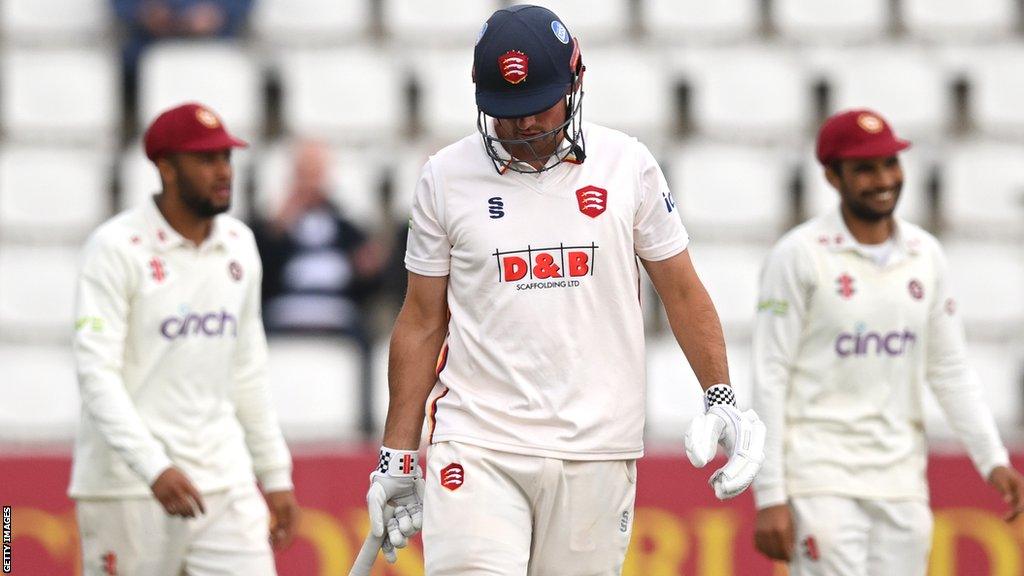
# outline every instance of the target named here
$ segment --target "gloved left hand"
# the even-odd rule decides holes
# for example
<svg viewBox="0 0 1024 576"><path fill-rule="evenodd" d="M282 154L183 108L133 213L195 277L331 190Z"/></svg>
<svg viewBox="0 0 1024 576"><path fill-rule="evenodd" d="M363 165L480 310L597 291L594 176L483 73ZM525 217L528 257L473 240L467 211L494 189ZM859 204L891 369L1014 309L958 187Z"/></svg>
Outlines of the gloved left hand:
<svg viewBox="0 0 1024 576"><path fill-rule="evenodd" d="M728 457L726 465L715 471L709 479L709 484L714 488L716 496L721 500L732 498L743 492L753 481L763 462L766 428L752 408L741 413L735 406L735 396L730 385L717 384L707 389L704 399L705 413L694 418L685 437L686 452L690 461L695 467L702 468L715 457L718 445L722 445Z"/></svg>

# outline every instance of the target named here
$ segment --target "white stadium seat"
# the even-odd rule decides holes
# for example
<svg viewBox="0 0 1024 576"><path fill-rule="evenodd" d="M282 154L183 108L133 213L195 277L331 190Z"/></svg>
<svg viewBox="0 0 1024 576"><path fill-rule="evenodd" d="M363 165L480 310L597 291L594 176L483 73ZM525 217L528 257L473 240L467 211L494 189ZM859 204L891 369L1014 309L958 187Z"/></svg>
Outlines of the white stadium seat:
<svg viewBox="0 0 1024 576"><path fill-rule="evenodd" d="M695 268L715 305L728 339L748 338L751 332L758 298L760 270L769 248L768 243L754 244L712 243L692 241L688 249Z"/></svg>
<svg viewBox="0 0 1024 576"><path fill-rule="evenodd" d="M332 155L330 175L330 196L345 217L367 232L379 226L385 217L382 210L381 187L384 169L380 161L386 154L361 148L335 148ZM286 199L293 176L292 141L281 141L267 147L257 165L255 199L256 210L262 219L270 219L276 214Z"/></svg>
<svg viewBox="0 0 1024 576"><path fill-rule="evenodd" d="M664 62L654 53L633 49L615 49L605 48L588 50L582 55L586 69L583 82L583 119L624 131L643 140L648 138L655 140L670 130L674 122L672 84Z"/></svg>
<svg viewBox="0 0 1024 576"><path fill-rule="evenodd" d="M6 240L47 242L53 240L76 241L81 239L110 214L111 158L104 151L74 148L0 146L0 238Z"/></svg>
<svg viewBox="0 0 1024 576"><path fill-rule="evenodd" d="M848 49L838 53L824 72L832 89L832 112L849 108L871 108L883 115L893 126L898 134L910 138L937 139L947 128L953 114L950 78L928 52L908 46L888 46L860 49Z"/></svg>
<svg viewBox="0 0 1024 576"><path fill-rule="evenodd" d="M119 81L120 72L117 56L112 49L79 47L74 49L34 49L6 48L0 52L0 123L8 139L27 142L59 142L88 143L93 146L112 144L118 124L120 112Z"/></svg>
<svg viewBox="0 0 1024 576"><path fill-rule="evenodd" d="M1022 412L1024 405L1024 344L973 343L968 344L967 362L973 373L972 377L982 390L982 397L988 407L992 412L996 422L1002 431L1019 429L1022 423ZM958 439L949 424L930 390L924 394L925 404L925 427L930 438L945 440Z"/></svg>
<svg viewBox="0 0 1024 576"><path fill-rule="evenodd" d="M251 52L242 45L229 42L172 42L156 44L144 52L139 62L139 126L147 126L160 112L185 102L199 102L212 108L223 120L229 131L243 138L249 139L260 136L263 121L262 74Z"/></svg>
<svg viewBox="0 0 1024 576"><path fill-rule="evenodd" d="M801 63L794 52L786 48L758 47L690 51L686 49L677 56L677 64L691 85L693 122L701 134L749 143L758 140L801 140L813 113L811 85Z"/></svg>
<svg viewBox="0 0 1024 576"><path fill-rule="evenodd" d="M482 26L500 4L495 0L477 0L470 2L463 0L435 0L428 2L420 0L382 0L381 7L384 31L393 40L400 43L442 44L460 47L464 51L468 51L475 41Z"/></svg>
<svg viewBox="0 0 1024 576"><path fill-rule="evenodd" d="M929 158L922 155L922 151L913 147L900 153L899 157L904 175L904 183L896 210L897 215L918 225L926 224L930 214L930 205L928 195L928 183L930 164ZM838 192L829 184L825 176L825 170L813 157L813 151L807 151L806 156L809 160L805 163L803 171L804 194L803 199L803 211L809 218L836 208L839 202Z"/></svg>
<svg viewBox="0 0 1024 576"><path fill-rule="evenodd" d="M695 143L677 149L670 158L668 175L671 188L681 215L688 229L694 237L751 237L776 238L787 222L792 203L789 186L792 174L789 163L774 149L745 146Z"/></svg>
<svg viewBox="0 0 1024 576"><path fill-rule="evenodd" d="M22 246L7 244L0 247L0 337L6 340L19 339L45 339L67 341L72 334L74 323L74 304L78 267L79 251L78 247L56 247Z"/></svg>
<svg viewBox="0 0 1024 576"><path fill-rule="evenodd" d="M390 209L390 216L393 222L406 222L410 218L415 189L423 167L433 150L416 144L403 148L397 158L397 162L392 171L392 195Z"/></svg>
<svg viewBox="0 0 1024 576"><path fill-rule="evenodd" d="M404 130L407 121L405 99L405 77L402 69L388 53L366 47L348 49L296 50L283 53L277 61L282 82L284 124L290 134L300 136L317 136L332 140L372 140L379 141L393 139Z"/></svg>
<svg viewBox="0 0 1024 576"><path fill-rule="evenodd" d="M970 334L979 333L990 333L1020 336L1024 318L1024 300L1020 297L1024 284L1024 252L1018 244L1000 244L976 241L953 241L947 239L944 244L947 257L951 291Z"/></svg>
<svg viewBox="0 0 1024 576"><path fill-rule="evenodd" d="M74 437L80 415L80 402L74 360L69 346L46 346L15 344L2 344L0 348L0 395L5 399L0 404L0 418L5 423L0 429L0 442L70 442ZM66 332L71 335L71 327Z"/></svg>
<svg viewBox="0 0 1024 576"><path fill-rule="evenodd" d="M1024 237L1024 145L990 142L976 140L957 144L949 150L942 165L942 192L940 205L943 224L952 232L973 232L977 234L1010 234L1019 239Z"/></svg>
<svg viewBox="0 0 1024 576"><path fill-rule="evenodd" d="M645 436L647 440L670 441L679 447L691 420L704 410L702 389L679 346L671 334L647 340L647 380ZM731 382L736 392L738 405L745 409L750 406L752 378L749 341L727 341L727 352Z"/></svg>
<svg viewBox="0 0 1024 576"><path fill-rule="evenodd" d="M420 98L419 114L423 129L429 137L444 141L453 141L476 130L476 116L475 87L472 81L472 51L465 47L454 49L417 51L406 54L407 64L419 88Z"/></svg>
<svg viewBox="0 0 1024 576"><path fill-rule="evenodd" d="M268 361L270 386L274 404L283 433L289 441L341 440L352 437L359 430L361 403L361 363L358 348L347 340L312 337L274 337L268 341L269 352Z"/></svg>
<svg viewBox="0 0 1024 576"><path fill-rule="evenodd" d="M864 41L878 38L886 34L889 26L890 12L890 0L858 0L854 2L847 0L774 0L770 13L773 26L785 37L800 41L827 43L840 43Z"/></svg>
<svg viewBox="0 0 1024 576"><path fill-rule="evenodd" d="M366 0L259 0L254 8L251 18L251 27L255 37L275 45L335 45L363 41L371 25L371 3Z"/></svg>
<svg viewBox="0 0 1024 576"><path fill-rule="evenodd" d="M1015 30L1019 15L1018 3L1014 0L973 0L966 2L959 0L902 0L899 4L901 20L911 34L919 38L941 42L948 42L954 39L983 39L988 42L995 38L1008 36Z"/></svg>
<svg viewBox="0 0 1024 576"><path fill-rule="evenodd" d="M144 155L142 141L134 140L121 157L119 177L121 192L118 210L123 210L139 206L161 190L161 184L157 167ZM244 196L249 187L248 183L254 150L250 149L235 149L232 153L233 178L231 215L244 220L247 216L247 202Z"/></svg>
<svg viewBox="0 0 1024 576"><path fill-rule="evenodd" d="M971 89L970 96L970 106L973 120L980 131L990 136L1024 138L1024 106L1020 106L1024 99L1024 76L1020 72L1024 67L1024 45L1014 43L975 51L965 71Z"/></svg>
<svg viewBox="0 0 1024 576"><path fill-rule="evenodd" d="M23 44L64 44L72 42L88 42L102 39L109 31L114 18L112 13L110 0L3 0L0 4L0 34L5 40Z"/></svg>
<svg viewBox="0 0 1024 576"><path fill-rule="evenodd" d="M646 0L642 5L642 18L643 26L649 36L661 43L687 43L740 40L757 32L760 25L759 0Z"/></svg>
<svg viewBox="0 0 1024 576"><path fill-rule="evenodd" d="M588 47L621 40L629 34L632 24L630 10L630 0L539 0L530 3L548 8L560 18L573 36L579 38L582 47Z"/></svg>

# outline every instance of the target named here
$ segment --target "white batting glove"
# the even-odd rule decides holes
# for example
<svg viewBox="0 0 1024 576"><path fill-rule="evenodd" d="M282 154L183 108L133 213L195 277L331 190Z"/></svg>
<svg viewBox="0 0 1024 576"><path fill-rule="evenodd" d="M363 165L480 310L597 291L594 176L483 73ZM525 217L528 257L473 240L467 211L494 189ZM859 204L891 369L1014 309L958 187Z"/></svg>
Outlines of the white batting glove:
<svg viewBox="0 0 1024 576"><path fill-rule="evenodd" d="M419 456L417 451L395 450L381 446L378 467L370 476L370 486L367 496L367 502L372 534L377 537L386 537L382 548L388 561L393 563L396 557L393 548L402 548L406 546L409 539L422 528L423 512L422 502L425 485L418 463Z"/></svg>
<svg viewBox="0 0 1024 576"><path fill-rule="evenodd" d="M731 386L717 383L704 393L705 413L694 418L685 437L686 452L690 461L695 467L702 468L715 457L718 445L722 445L729 458L727 463L712 474L709 481L719 499L723 500L738 496L752 483L763 462L766 427L752 409L741 412L735 407L735 398Z"/></svg>

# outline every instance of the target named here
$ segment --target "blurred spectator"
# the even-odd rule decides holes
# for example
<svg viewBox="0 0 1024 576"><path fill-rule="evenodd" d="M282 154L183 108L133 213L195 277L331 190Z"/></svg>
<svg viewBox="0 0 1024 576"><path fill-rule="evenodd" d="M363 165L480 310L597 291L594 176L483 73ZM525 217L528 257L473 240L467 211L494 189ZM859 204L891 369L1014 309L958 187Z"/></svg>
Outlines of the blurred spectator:
<svg viewBox="0 0 1024 576"><path fill-rule="evenodd" d="M123 49L125 100L126 111L134 112L137 90L137 66L139 58L147 46L154 42L165 39L198 38L230 38L238 36L243 29L254 0L111 0L117 17L125 27Z"/></svg>
<svg viewBox="0 0 1024 576"><path fill-rule="evenodd" d="M264 264L263 300L265 325L268 332L316 332L351 336L367 346L369 342L362 306L364 298L379 284L386 254L378 242L370 239L356 224L348 220L329 198L329 149L322 142L305 140L297 143L294 152L294 172L287 198L273 219L255 226L257 242Z"/></svg>

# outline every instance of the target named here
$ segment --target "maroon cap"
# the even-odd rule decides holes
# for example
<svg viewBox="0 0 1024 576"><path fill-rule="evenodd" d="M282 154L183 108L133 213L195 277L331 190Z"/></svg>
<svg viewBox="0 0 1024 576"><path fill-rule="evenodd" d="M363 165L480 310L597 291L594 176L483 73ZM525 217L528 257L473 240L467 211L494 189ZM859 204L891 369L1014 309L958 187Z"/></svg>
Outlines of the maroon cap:
<svg viewBox="0 0 1024 576"><path fill-rule="evenodd" d="M891 156L911 146L910 142L896 137L888 123L877 113L868 109L854 109L835 114L828 118L821 127L817 138L816 155L819 162L824 165L836 160L848 158L874 158Z"/></svg>
<svg viewBox="0 0 1024 576"><path fill-rule="evenodd" d="M219 150L240 147L248 147L247 143L229 134L218 116L209 108L197 103L187 103L162 112L150 125L144 136L144 146L147 157L154 162L163 155L176 152L193 152Z"/></svg>

